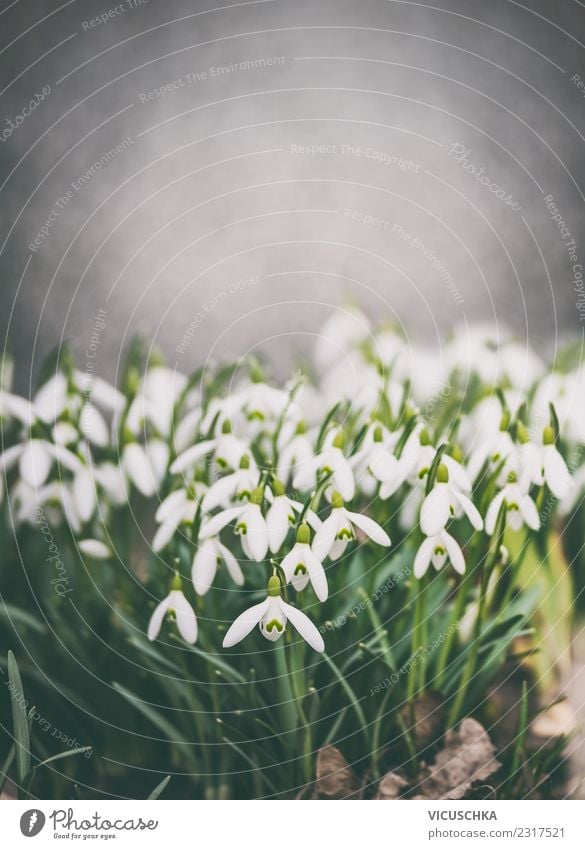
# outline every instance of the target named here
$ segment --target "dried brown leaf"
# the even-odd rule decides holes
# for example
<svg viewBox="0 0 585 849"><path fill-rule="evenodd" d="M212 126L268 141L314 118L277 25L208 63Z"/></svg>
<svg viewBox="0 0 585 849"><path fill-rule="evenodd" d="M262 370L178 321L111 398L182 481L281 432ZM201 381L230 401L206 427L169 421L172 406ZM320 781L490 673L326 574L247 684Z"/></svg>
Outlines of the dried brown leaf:
<svg viewBox="0 0 585 849"><path fill-rule="evenodd" d="M494 756L495 749L487 733L480 723L471 718L465 718L457 729L449 730L445 736L444 748L438 753L434 764L430 766L426 777L419 777L420 793L416 798L423 799L461 799L475 782L484 781L499 769L501 765Z"/></svg>
<svg viewBox="0 0 585 849"><path fill-rule="evenodd" d="M328 745L318 750L316 773L318 794L337 799L346 798L354 794L359 790L360 784L356 774L338 748Z"/></svg>
<svg viewBox="0 0 585 849"><path fill-rule="evenodd" d="M397 773L392 772L385 775L381 780L378 787L377 800L391 800L398 799L406 787L408 787L408 782L401 776Z"/></svg>

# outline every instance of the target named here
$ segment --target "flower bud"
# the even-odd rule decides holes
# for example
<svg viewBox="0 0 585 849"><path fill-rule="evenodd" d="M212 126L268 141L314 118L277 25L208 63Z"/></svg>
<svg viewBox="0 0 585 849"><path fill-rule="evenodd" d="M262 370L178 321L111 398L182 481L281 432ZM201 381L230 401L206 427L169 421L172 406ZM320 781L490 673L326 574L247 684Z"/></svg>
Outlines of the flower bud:
<svg viewBox="0 0 585 849"><path fill-rule="evenodd" d="M420 432L419 437L419 441L421 446L431 445L431 441L429 433L427 429L423 428Z"/></svg>
<svg viewBox="0 0 585 849"><path fill-rule="evenodd" d="M282 482L278 478L273 478L271 486L272 491L275 496L278 497L285 495L285 488Z"/></svg>
<svg viewBox="0 0 585 849"><path fill-rule="evenodd" d="M250 504L261 505L263 500L263 487L256 487L251 493L249 498Z"/></svg>
<svg viewBox="0 0 585 849"><path fill-rule="evenodd" d="M345 442L345 435L343 429L339 428L335 437L333 441L333 447L336 448L343 449Z"/></svg>
<svg viewBox="0 0 585 849"><path fill-rule="evenodd" d="M299 526L297 530L296 539L297 543L306 544L310 544L310 529L308 523L303 522Z"/></svg>
<svg viewBox="0 0 585 849"><path fill-rule="evenodd" d="M344 508L344 500L341 495L338 491L333 491L331 498L331 504L334 509L340 508Z"/></svg>
<svg viewBox="0 0 585 849"><path fill-rule="evenodd" d="M272 597L276 597L280 596L281 590L281 585L280 578L276 575L274 575L269 578L267 586L267 592L268 596Z"/></svg>
<svg viewBox="0 0 585 849"><path fill-rule="evenodd" d="M442 463L438 467L436 477L436 481L439 483L449 483L449 473L446 465Z"/></svg>
<svg viewBox="0 0 585 849"><path fill-rule="evenodd" d="M554 444L555 440L555 436L554 429L550 426L545 427L543 433L543 441L544 445L550 445Z"/></svg>

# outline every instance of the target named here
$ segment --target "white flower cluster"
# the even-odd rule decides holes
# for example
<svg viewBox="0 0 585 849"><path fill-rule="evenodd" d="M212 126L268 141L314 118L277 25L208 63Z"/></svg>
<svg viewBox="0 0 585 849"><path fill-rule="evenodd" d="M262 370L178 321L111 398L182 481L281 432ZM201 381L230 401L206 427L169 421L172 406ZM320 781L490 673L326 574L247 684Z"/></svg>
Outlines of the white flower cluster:
<svg viewBox="0 0 585 849"><path fill-rule="evenodd" d="M465 543L471 532L493 534L503 503L509 529L538 531L542 522L536 502L548 490L570 510L585 484L585 466L575 467L575 486L558 445L573 447L585 442L585 378L580 371L547 374L538 357L528 349L485 328L459 330L441 354L410 346L392 329L372 334L365 317L353 310L339 313L323 328L314 354L315 382L300 378L281 388L269 385L255 362L238 382L192 379L153 363L141 377L131 370L122 393L97 377L84 375L66 361L29 402L5 390L0 393L4 448L0 461L13 526L31 523L39 505L55 523L66 521L84 555L101 559L112 556L107 528L111 514L126 505L134 492L156 501L153 549L173 562L181 546L191 548L191 578L196 596L207 594L221 565L237 586L244 586L249 561L266 565L267 597L238 616L224 636L225 648L240 642L257 624L267 640L278 640L290 622L315 651L324 650L322 635L308 617L285 599L291 590L299 594L309 587L320 603L328 599L328 573L354 540L390 547L389 526L397 535L415 533L421 541L414 557L413 575L421 580L431 564L438 570L449 561L458 574L465 573ZM148 628L149 639L156 639L167 614L174 618L181 636L192 644L197 638L197 619L177 572L166 597L156 607ZM481 514L475 493L488 481L490 497Z"/></svg>

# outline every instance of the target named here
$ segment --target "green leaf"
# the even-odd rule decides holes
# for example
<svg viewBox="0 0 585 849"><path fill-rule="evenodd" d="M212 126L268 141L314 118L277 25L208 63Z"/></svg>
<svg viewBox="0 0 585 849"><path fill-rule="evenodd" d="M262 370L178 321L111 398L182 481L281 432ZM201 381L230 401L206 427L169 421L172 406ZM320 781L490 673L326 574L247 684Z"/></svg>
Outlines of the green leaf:
<svg viewBox="0 0 585 849"><path fill-rule="evenodd" d="M17 777L19 784L22 785L30 770L31 759L30 748L30 739L27 712L27 704L24 696L21 678L16 660L13 653L8 651L8 672L10 684L13 722L13 731L15 740Z"/></svg>
<svg viewBox="0 0 585 849"><path fill-rule="evenodd" d="M15 756L16 749L14 744L12 744L7 755L0 771L0 794L1 794L9 772L11 766Z"/></svg>
<svg viewBox="0 0 585 849"><path fill-rule="evenodd" d="M148 800L157 800L166 788L170 781L171 776L167 775L155 788L148 797Z"/></svg>
<svg viewBox="0 0 585 849"><path fill-rule="evenodd" d="M324 652L322 657L331 668L347 696L357 716L363 733L366 734L367 722L363 710L355 693L348 682L332 659Z"/></svg>
<svg viewBox="0 0 585 849"><path fill-rule="evenodd" d="M47 765L47 764L79 754L83 754L92 750L92 746L86 746L82 747L78 747L58 753L44 760L35 766L35 770Z"/></svg>

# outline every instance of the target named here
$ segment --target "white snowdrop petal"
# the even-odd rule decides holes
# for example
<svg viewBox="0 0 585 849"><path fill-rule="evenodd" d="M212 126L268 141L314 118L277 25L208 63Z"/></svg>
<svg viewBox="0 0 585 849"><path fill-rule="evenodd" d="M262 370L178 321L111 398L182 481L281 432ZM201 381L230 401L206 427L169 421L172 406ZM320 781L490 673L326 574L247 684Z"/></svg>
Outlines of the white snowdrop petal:
<svg viewBox="0 0 585 849"><path fill-rule="evenodd" d="M296 629L302 638L317 652L323 652L325 649L324 641L318 629L304 613L288 604L281 599L279 599L280 606L286 617Z"/></svg>
<svg viewBox="0 0 585 849"><path fill-rule="evenodd" d="M268 548L268 529L264 518L258 505L250 504L245 509L241 517L240 522L246 525L246 536L247 542L254 559L259 562L265 558Z"/></svg>
<svg viewBox="0 0 585 849"><path fill-rule="evenodd" d="M38 391L35 395L33 401L33 406L38 416L46 423L53 423L58 418L65 408L67 404L67 380L65 376L62 372L57 372L54 376L47 381Z"/></svg>
<svg viewBox="0 0 585 849"><path fill-rule="evenodd" d="M312 548L313 552L319 561L323 562L324 558L329 555L335 541L338 527L338 522L335 508L329 517L323 523L316 533L313 541Z"/></svg>
<svg viewBox="0 0 585 849"><path fill-rule="evenodd" d="M29 400L5 391L0 391L0 418L11 417L16 418L22 422L25 426L29 427L32 425L36 412Z"/></svg>
<svg viewBox="0 0 585 849"><path fill-rule="evenodd" d="M463 509L473 527L478 531L483 529L483 521L479 512L469 498L459 491L454 491L453 494L456 499Z"/></svg>
<svg viewBox="0 0 585 849"><path fill-rule="evenodd" d="M160 504L155 514L155 519L157 522L161 522L171 517L179 507L184 507L187 500L187 492L183 489L172 491Z"/></svg>
<svg viewBox="0 0 585 849"><path fill-rule="evenodd" d="M572 482L571 477L565 462L555 445L545 446L544 467L544 474L546 482L555 497L561 500L567 496L571 488Z"/></svg>
<svg viewBox="0 0 585 849"><path fill-rule="evenodd" d="M194 445L178 456L170 466L170 470L171 474L179 474L191 469L205 456L213 451L217 444L217 440L205 440Z"/></svg>
<svg viewBox="0 0 585 849"><path fill-rule="evenodd" d="M520 499L519 508L523 519L527 526L533 530L537 531L540 527L540 516L533 500L529 495L525 495Z"/></svg>
<svg viewBox="0 0 585 849"><path fill-rule="evenodd" d="M27 442L20 456L20 475L28 484L36 489L42 486L48 477L52 462L51 452L47 449L48 443L42 440L32 439Z"/></svg>
<svg viewBox="0 0 585 849"><path fill-rule="evenodd" d="M485 529L487 534L492 535L494 532L501 505L505 495L504 491L501 491L493 498L488 507L485 520Z"/></svg>
<svg viewBox="0 0 585 849"><path fill-rule="evenodd" d="M6 449L0 456L0 472L6 472L12 469L18 461L26 445L18 444Z"/></svg>
<svg viewBox="0 0 585 849"><path fill-rule="evenodd" d="M93 444L99 447L104 447L108 445L109 441L109 431L105 420L100 412L91 404L85 403L80 415L79 426L84 437Z"/></svg>
<svg viewBox="0 0 585 849"><path fill-rule="evenodd" d="M223 648L229 648L238 643L247 636L260 621L267 610L271 598L267 598L260 603L252 606L237 617L228 630L224 638L223 643Z"/></svg>
<svg viewBox="0 0 585 849"><path fill-rule="evenodd" d="M180 634L187 643L192 644L196 642L198 634L198 628L196 614L181 590L173 590L169 596L169 605L175 612L177 628Z"/></svg>
<svg viewBox="0 0 585 849"><path fill-rule="evenodd" d="M169 544L183 519L185 511L185 506L183 505L161 523L156 532L152 542L152 548L154 552L159 552Z"/></svg>
<svg viewBox="0 0 585 849"><path fill-rule="evenodd" d="M369 517L362 514L346 511L347 515L353 524L359 528L373 541L380 545L386 546L390 546L391 542L390 538L384 529L379 524Z"/></svg>
<svg viewBox="0 0 585 849"><path fill-rule="evenodd" d="M305 563L311 583L319 601L323 602L327 600L328 596L328 585L325 571L323 565L309 548L305 553Z"/></svg>
<svg viewBox="0 0 585 849"><path fill-rule="evenodd" d="M277 496L266 514L266 523L268 531L268 535L270 551L275 554L279 551L285 540L290 527L289 514L291 510L288 500L285 496Z"/></svg>
<svg viewBox="0 0 585 849"><path fill-rule="evenodd" d="M200 539L205 539L210 537L214 537L227 525L242 514L247 505L241 505L227 509L217 514L204 523L200 532Z"/></svg>
<svg viewBox="0 0 585 849"><path fill-rule="evenodd" d="M150 497L156 492L156 487L151 468L144 448L135 441L126 445L123 452L123 464L128 477L137 489L146 497Z"/></svg>
<svg viewBox="0 0 585 849"><path fill-rule="evenodd" d="M457 541L449 533L444 532L440 538L446 549L453 568L461 575L463 575L465 571L465 561L463 553Z"/></svg>
<svg viewBox="0 0 585 849"><path fill-rule="evenodd" d="M198 595L204 595L212 585L217 569L218 552L216 544L213 540L205 540L199 546L193 560L191 576L195 590Z"/></svg>
<svg viewBox="0 0 585 849"><path fill-rule="evenodd" d="M149 640L153 641L158 637L164 618L169 608L170 604L169 596L161 601L155 609L152 615L148 626L147 635Z"/></svg>
<svg viewBox="0 0 585 849"><path fill-rule="evenodd" d="M445 526L450 516L450 502L448 489L446 484L437 484L426 497L423 502L420 515L420 525L423 532L426 536L436 536Z"/></svg>
<svg viewBox="0 0 585 849"><path fill-rule="evenodd" d="M244 583L244 576L238 560L229 549L217 540L217 546L219 553L227 568L231 578L238 586L242 586Z"/></svg>
<svg viewBox="0 0 585 849"><path fill-rule="evenodd" d="M413 573L416 578L422 578L428 570L435 545L436 537L427 537L420 546L416 554L413 567Z"/></svg>
<svg viewBox="0 0 585 849"><path fill-rule="evenodd" d="M73 496L78 514L82 522L87 522L93 514L96 504L96 496L95 485L90 468L84 468L75 474L73 482Z"/></svg>
<svg viewBox="0 0 585 849"><path fill-rule="evenodd" d="M79 541L79 549L86 555L94 559L103 560L111 558L112 553L109 547L104 543L99 540L89 538Z"/></svg>

